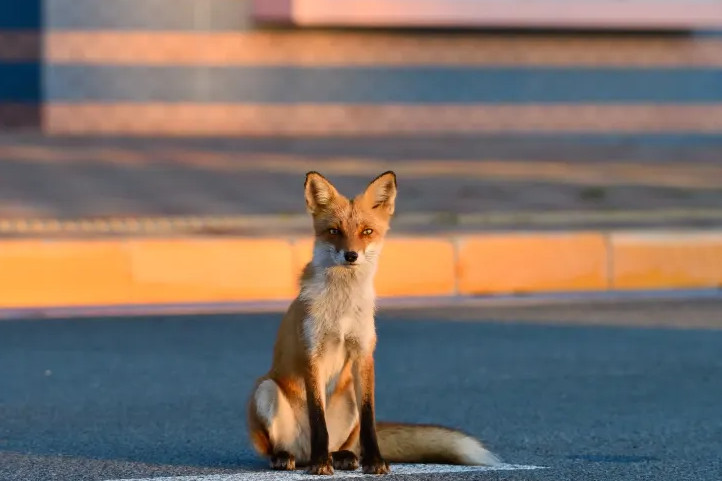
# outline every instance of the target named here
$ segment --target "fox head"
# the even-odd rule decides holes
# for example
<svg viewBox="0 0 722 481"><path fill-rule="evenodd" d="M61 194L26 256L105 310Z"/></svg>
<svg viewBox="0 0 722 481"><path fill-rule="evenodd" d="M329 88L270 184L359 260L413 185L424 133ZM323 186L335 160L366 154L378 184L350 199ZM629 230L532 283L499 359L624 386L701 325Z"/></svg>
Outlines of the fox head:
<svg viewBox="0 0 722 481"><path fill-rule="evenodd" d="M367 266L375 267L394 211L397 188L395 173L388 171L375 178L367 187L364 192L352 199L345 197L325 178L317 172L310 172L306 175L305 188L305 196L307 208L312 217L315 234L315 242L312 262L314 266L325 268L339 266L351 269Z"/></svg>

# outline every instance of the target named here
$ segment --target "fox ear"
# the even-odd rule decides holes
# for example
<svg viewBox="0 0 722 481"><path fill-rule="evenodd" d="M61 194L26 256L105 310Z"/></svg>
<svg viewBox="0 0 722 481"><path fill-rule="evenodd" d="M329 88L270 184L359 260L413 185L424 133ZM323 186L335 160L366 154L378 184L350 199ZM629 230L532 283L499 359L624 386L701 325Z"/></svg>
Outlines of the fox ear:
<svg viewBox="0 0 722 481"><path fill-rule="evenodd" d="M320 174L312 171L306 174L305 187L305 197L308 212L312 214L317 213L324 208L329 205L338 194L338 192L330 182Z"/></svg>
<svg viewBox="0 0 722 481"><path fill-rule="evenodd" d="M371 205L373 209L383 209L389 215L393 215L395 208L395 200L397 191L396 174L391 171L387 171L376 178L370 183L364 193L364 197Z"/></svg>

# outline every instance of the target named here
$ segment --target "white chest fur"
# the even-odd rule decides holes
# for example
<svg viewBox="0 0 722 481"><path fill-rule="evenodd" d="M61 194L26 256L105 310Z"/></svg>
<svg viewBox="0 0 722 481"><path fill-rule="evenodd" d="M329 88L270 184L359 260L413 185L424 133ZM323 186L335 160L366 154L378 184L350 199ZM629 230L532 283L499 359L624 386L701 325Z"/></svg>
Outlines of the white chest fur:
<svg viewBox="0 0 722 481"><path fill-rule="evenodd" d="M322 272L318 276L308 281L302 288L301 298L308 303L309 313L303 322L303 337L308 350L319 359L323 377L327 385L327 392L332 391L337 377L346 361L371 348L375 335L374 313L375 307L375 296L372 276L354 275L343 275L335 276Z"/></svg>

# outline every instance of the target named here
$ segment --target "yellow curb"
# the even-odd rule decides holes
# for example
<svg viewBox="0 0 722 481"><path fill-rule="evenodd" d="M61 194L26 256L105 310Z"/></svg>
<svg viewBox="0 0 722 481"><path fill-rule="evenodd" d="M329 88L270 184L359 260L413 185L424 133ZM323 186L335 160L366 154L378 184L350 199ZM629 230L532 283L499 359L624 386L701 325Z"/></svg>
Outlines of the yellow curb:
<svg viewBox="0 0 722 481"><path fill-rule="evenodd" d="M492 233L458 237L406 237L388 239L381 257L376 282L377 293L383 297L443 296L558 291L603 291L611 289L649 289L722 287L722 231L686 231L649 234L629 232ZM60 307L287 300L297 295L297 275L311 256L312 241L309 237L293 241L282 238L255 239L235 237L186 239L6 240L0 241L0 308Z"/></svg>
<svg viewBox="0 0 722 481"><path fill-rule="evenodd" d="M275 239L206 239L198 240L130 240L128 247L128 257L132 274L132 297L135 303L169 303L192 299L202 302L216 302L240 300L271 300L292 297L295 293L295 279L291 268L292 262L288 241Z"/></svg>
<svg viewBox="0 0 722 481"><path fill-rule="evenodd" d="M399 238L386 241L381 256L376 279L376 288L379 296L441 296L454 294L455 286L455 250L452 242L445 239L423 238Z"/></svg>
<svg viewBox="0 0 722 481"><path fill-rule="evenodd" d="M291 267L291 253L286 240L268 239L209 239L205 240L120 240L98 241L89 240L49 241L36 240L0 242L0 308L96 305L143 304L182 302L217 302L247 300L272 300L292 297L295 292L295 281Z"/></svg>
<svg viewBox="0 0 722 481"><path fill-rule="evenodd" d="M100 304L121 304L129 302L132 276L125 243L112 241L80 242L29 240L5 241L0 243L0 307L35 307L74 306Z"/></svg>
<svg viewBox="0 0 722 481"><path fill-rule="evenodd" d="M613 288L620 289L689 288L713 288L722 286L722 232L698 233L621 233L611 235L612 254L614 261L614 275L612 281Z"/></svg>
<svg viewBox="0 0 722 481"><path fill-rule="evenodd" d="M514 293L548 291L603 290L607 288L607 256L604 236L599 233L535 233L531 234L515 234L483 235L461 238L459 248L458 275L459 293L468 295L498 293Z"/></svg>

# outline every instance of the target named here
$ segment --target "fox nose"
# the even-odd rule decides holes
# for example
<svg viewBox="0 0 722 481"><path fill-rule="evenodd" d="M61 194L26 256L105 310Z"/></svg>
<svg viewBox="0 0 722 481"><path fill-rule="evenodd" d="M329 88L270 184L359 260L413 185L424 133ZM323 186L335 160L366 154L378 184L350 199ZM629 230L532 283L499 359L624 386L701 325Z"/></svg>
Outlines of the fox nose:
<svg viewBox="0 0 722 481"><path fill-rule="evenodd" d="M344 257L347 262L355 262L358 258L358 253L354 251L348 251L344 253Z"/></svg>

